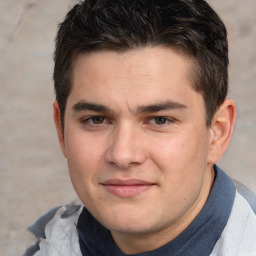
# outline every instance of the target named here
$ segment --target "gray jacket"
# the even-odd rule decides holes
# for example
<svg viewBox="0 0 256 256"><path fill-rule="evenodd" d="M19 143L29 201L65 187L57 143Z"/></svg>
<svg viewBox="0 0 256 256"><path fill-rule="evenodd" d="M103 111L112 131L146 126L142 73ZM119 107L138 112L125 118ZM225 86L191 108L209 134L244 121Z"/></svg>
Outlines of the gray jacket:
<svg viewBox="0 0 256 256"><path fill-rule="evenodd" d="M81 204L71 204L61 207L56 207L41 217L31 226L27 229L37 237L37 243L28 249L23 256L82 256L79 245L79 241L76 226L78 219L83 207ZM241 183L235 182L237 188L235 200L228 222L214 248L210 256L256 256L256 198L254 194L243 185Z"/></svg>

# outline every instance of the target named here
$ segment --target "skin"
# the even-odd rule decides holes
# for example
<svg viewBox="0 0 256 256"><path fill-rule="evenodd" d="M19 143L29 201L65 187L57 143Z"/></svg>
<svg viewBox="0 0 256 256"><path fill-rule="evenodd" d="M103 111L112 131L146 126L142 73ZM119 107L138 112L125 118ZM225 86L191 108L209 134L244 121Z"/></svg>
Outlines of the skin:
<svg viewBox="0 0 256 256"><path fill-rule="evenodd" d="M167 48L151 47L119 53L106 51L79 56L74 66L72 89L67 101L63 134L58 103L54 102L54 116L62 151L67 160L73 185L78 195L86 207L102 225L109 229L116 243L122 251L129 254L150 251L163 245L175 238L190 224L204 206L214 180L213 163L218 161L226 149L231 137L235 118L235 106L233 100L226 100L216 113L210 127L206 126L204 101L202 95L193 90L190 79L191 60ZM109 185L114 180L119 184Z"/></svg>

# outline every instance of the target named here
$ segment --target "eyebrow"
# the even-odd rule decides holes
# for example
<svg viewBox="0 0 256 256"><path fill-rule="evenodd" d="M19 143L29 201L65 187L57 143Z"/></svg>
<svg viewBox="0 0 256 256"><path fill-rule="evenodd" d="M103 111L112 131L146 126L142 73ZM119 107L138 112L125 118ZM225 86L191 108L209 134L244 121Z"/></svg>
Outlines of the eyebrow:
<svg viewBox="0 0 256 256"><path fill-rule="evenodd" d="M147 113L151 113L158 112L166 110L187 109L186 108L188 107L185 105L177 102L171 101L164 101L166 102L161 102L154 104L146 106L140 106L137 110L136 112L140 114Z"/></svg>
<svg viewBox="0 0 256 256"><path fill-rule="evenodd" d="M90 110L91 111L106 113L114 112L111 110L107 107L101 104L92 103L83 101L80 101L73 106L73 110L77 112L86 111Z"/></svg>
<svg viewBox="0 0 256 256"><path fill-rule="evenodd" d="M188 107L185 105L177 102L171 101L166 101L162 102L159 102L159 103L142 106L139 106L136 111L131 111L137 114L141 114L158 112L166 110L186 109ZM112 110L111 109L104 105L90 102L82 101L80 101L73 106L73 110L77 112L88 111L93 111L108 114L116 112Z"/></svg>

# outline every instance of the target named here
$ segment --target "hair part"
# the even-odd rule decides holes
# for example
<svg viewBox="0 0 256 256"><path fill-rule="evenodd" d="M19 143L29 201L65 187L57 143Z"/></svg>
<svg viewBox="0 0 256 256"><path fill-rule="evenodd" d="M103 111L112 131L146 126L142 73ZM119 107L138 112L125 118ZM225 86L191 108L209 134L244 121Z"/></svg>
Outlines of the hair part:
<svg viewBox="0 0 256 256"><path fill-rule="evenodd" d="M226 98L228 89L228 51L227 34L225 26L213 9L203 0L89 0L85 0L74 6L69 12L59 27L56 39L56 45L54 57L55 64L54 71L54 82L56 97L60 108L62 124L64 130L64 117L67 99L72 89L72 74L74 63L78 55L88 53L108 50L122 52L138 48L150 46L162 46L172 49L181 54L187 56L193 60L193 64L191 76L193 89L203 95L206 109L206 125L210 126L213 115Z"/></svg>

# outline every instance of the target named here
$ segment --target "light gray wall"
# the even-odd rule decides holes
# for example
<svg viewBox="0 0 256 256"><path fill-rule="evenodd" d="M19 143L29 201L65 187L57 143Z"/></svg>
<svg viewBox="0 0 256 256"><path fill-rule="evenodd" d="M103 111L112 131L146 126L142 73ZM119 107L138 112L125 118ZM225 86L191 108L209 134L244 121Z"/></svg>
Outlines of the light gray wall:
<svg viewBox="0 0 256 256"><path fill-rule="evenodd" d="M59 0L0 0L0 144L0 193L1 197L0 212L0 251L3 256L20 256L28 244L30 237L25 231L25 227L46 210L56 205L67 203L76 198L69 180L65 160L62 156L59 147L52 117L52 103L54 99L52 77L53 64L52 59L56 26L63 18L70 5L77 1ZM252 0L211 0L210 2L219 13L226 23L229 33L231 66L230 71L230 96L236 100L238 109L238 117L234 137L229 149L220 164L230 175L246 184L256 192L256 98L256 64L256 53L255 49L256 41L256 3Z"/></svg>

